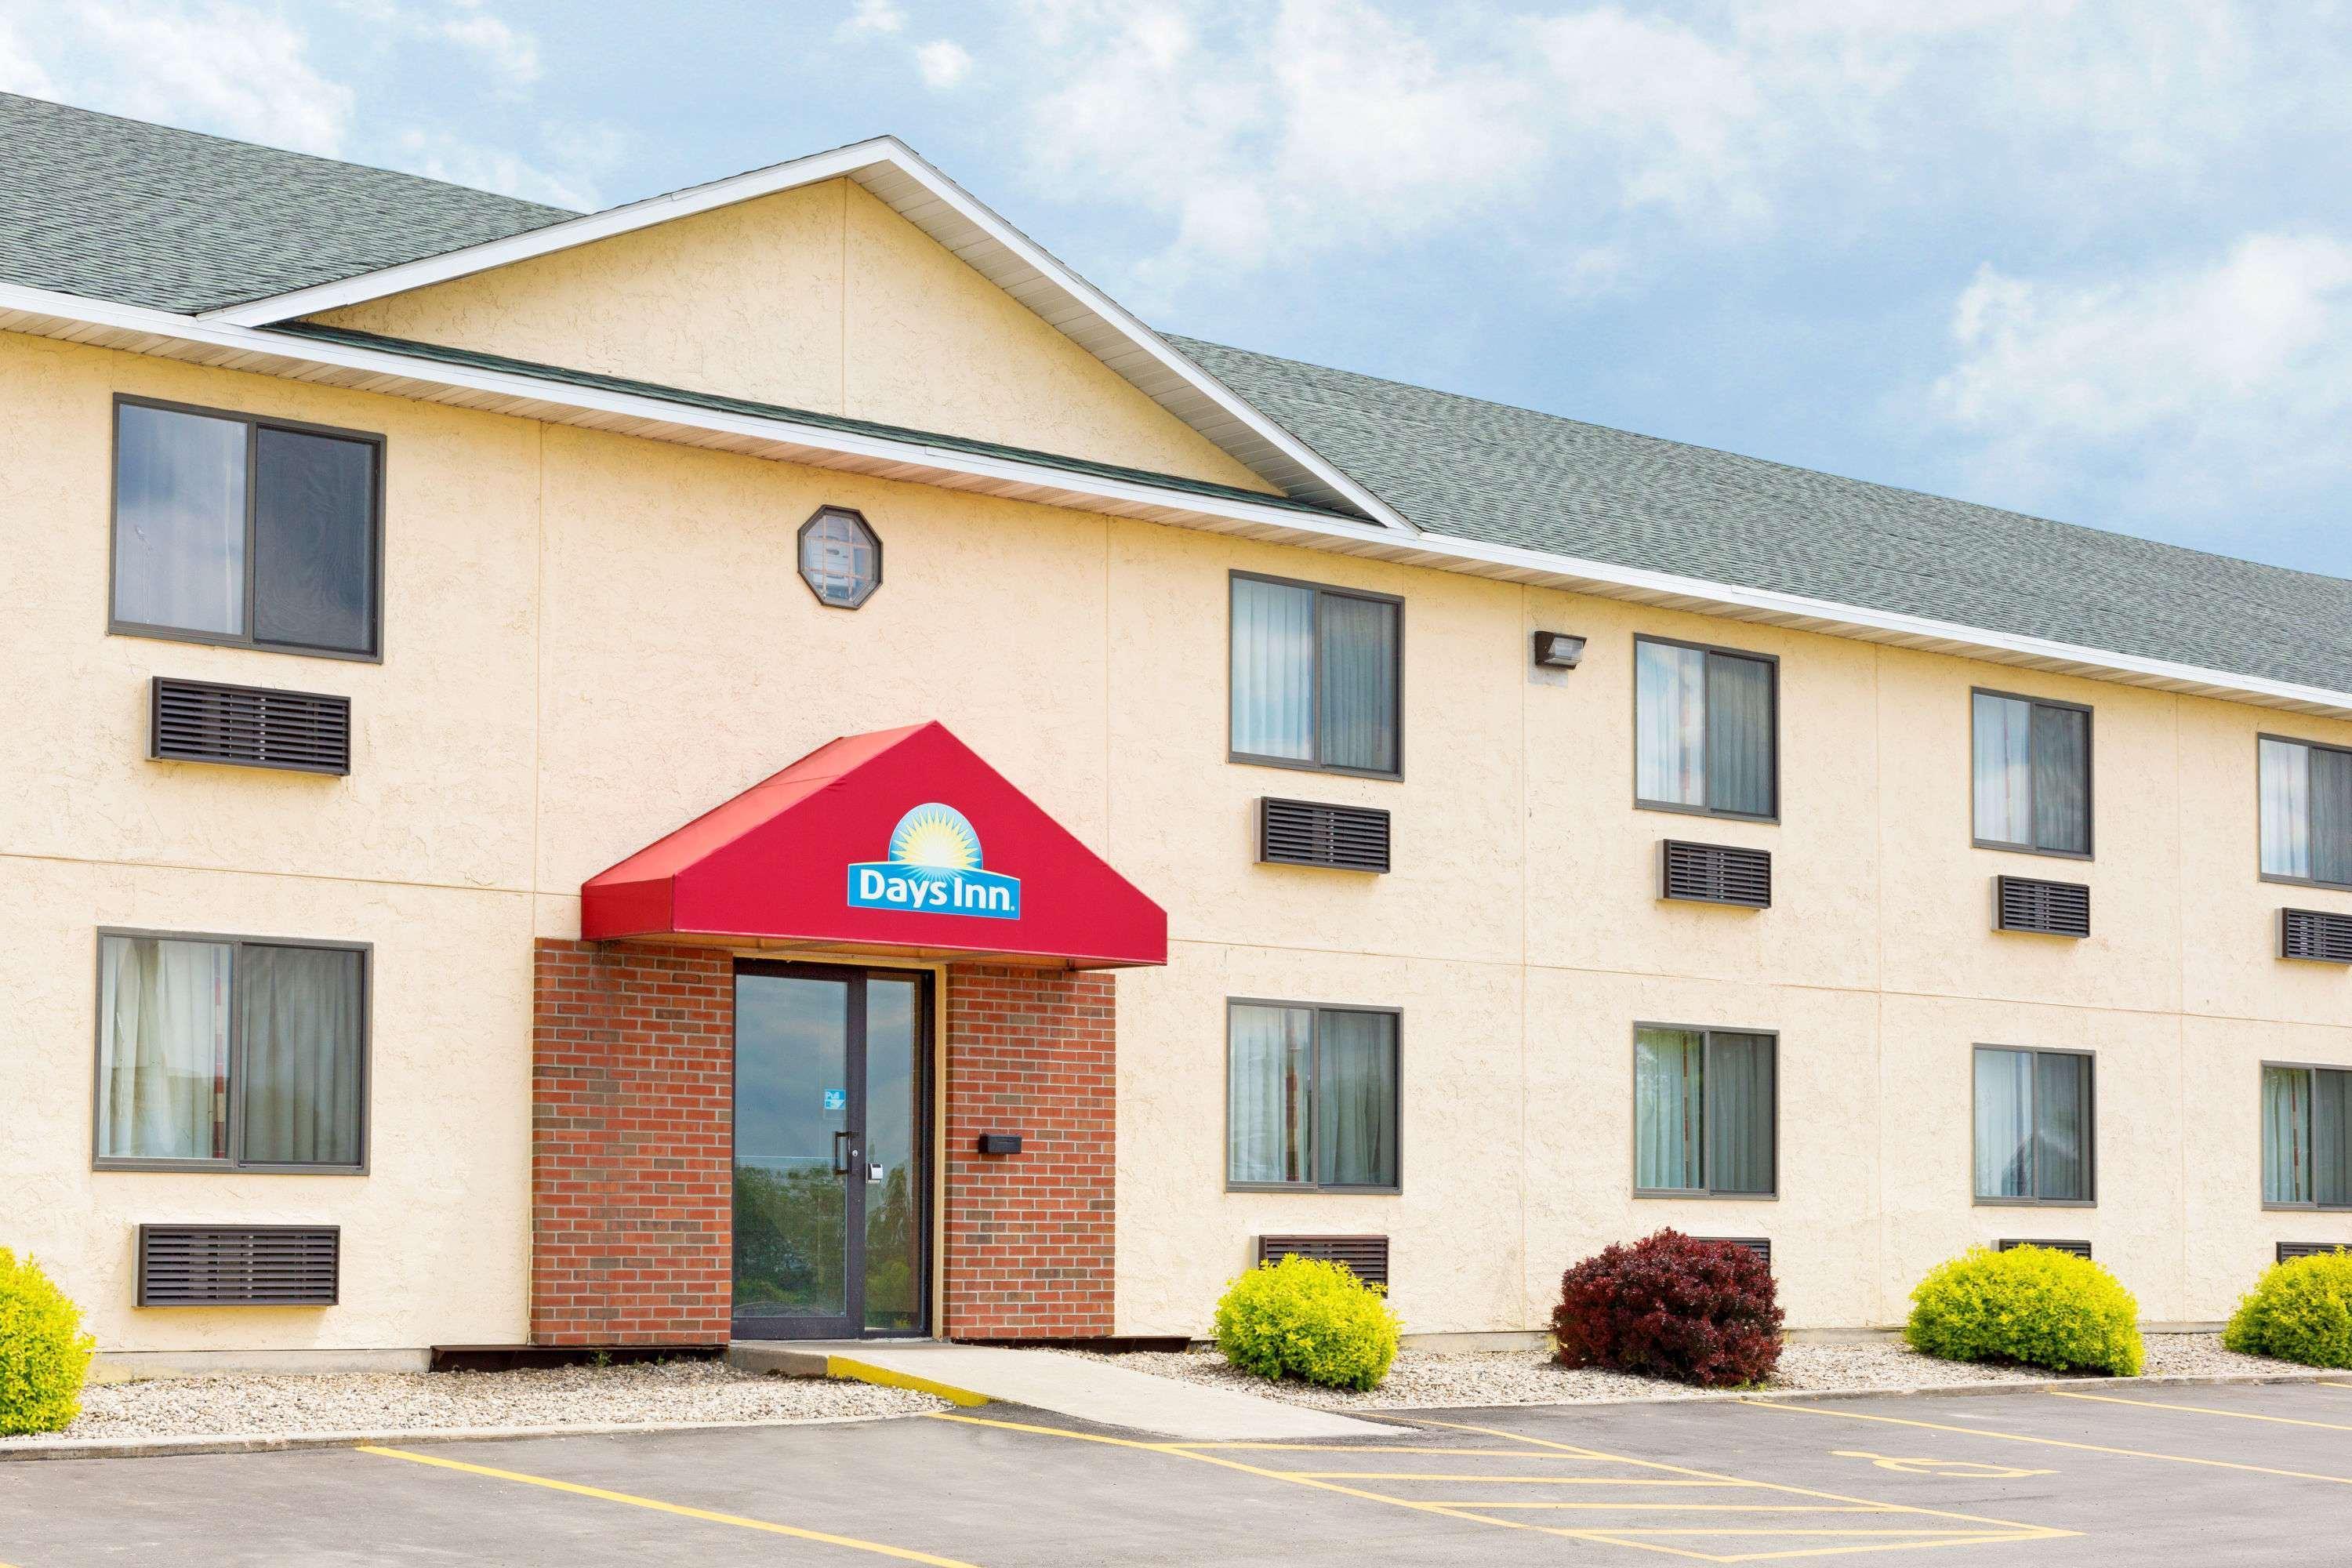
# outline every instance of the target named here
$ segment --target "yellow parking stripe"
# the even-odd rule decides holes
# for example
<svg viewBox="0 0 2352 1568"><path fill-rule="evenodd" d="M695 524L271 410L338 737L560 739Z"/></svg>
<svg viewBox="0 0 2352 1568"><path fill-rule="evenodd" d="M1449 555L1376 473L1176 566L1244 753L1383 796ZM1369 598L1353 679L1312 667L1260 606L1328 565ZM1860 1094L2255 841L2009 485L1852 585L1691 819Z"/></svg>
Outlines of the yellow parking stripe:
<svg viewBox="0 0 2352 1568"><path fill-rule="evenodd" d="M1744 1400L1738 1402L1749 1408L1843 1419L1870 1421L1944 1432L2116 1456L2152 1459L2352 1486L2352 1477L2292 1470L2207 1458L2103 1446L2028 1435L2000 1432L1979 1427L1959 1426L1780 1402Z"/></svg>
<svg viewBox="0 0 2352 1568"><path fill-rule="evenodd" d="M744 1529L793 1537L941 1568L975 1568L971 1563L877 1542L658 1500L552 1479L477 1465L395 1448L360 1446L358 1452L511 1481Z"/></svg>
<svg viewBox="0 0 2352 1568"><path fill-rule="evenodd" d="M1757 1486L1762 1483L1734 1480L1664 1479L1654 1478L1523 1476L1465 1476L1457 1472L1324 1471L1271 1470L1266 1473L1297 1479L1428 1481L1475 1480L1483 1484L1523 1484L1561 1486L1641 1487L1722 1489Z"/></svg>
<svg viewBox="0 0 2352 1568"><path fill-rule="evenodd" d="M2352 1432L2352 1426L2202 1406L2193 1406L2052 1390L2053 1396L2184 1413L2189 1413L2332 1430Z"/></svg>

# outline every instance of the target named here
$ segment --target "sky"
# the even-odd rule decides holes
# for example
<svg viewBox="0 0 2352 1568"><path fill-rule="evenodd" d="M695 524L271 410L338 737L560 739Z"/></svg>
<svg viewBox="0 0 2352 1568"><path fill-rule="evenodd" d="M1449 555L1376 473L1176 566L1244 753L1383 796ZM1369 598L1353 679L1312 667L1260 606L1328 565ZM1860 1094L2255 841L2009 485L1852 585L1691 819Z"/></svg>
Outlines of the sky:
<svg viewBox="0 0 2352 1568"><path fill-rule="evenodd" d="M0 0L0 89L593 209L888 132L1156 327L1616 426L2309 570L2352 576L2352 0L1713 0L1694 4L1416 5L1402 0L834 0L744 5L705 0Z"/></svg>

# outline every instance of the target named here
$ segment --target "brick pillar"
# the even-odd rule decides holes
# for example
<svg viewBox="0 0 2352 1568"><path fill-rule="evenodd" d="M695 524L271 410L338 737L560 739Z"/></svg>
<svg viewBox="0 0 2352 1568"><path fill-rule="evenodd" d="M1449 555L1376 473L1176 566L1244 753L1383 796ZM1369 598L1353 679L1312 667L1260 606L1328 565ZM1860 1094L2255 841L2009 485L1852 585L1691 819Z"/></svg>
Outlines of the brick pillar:
<svg viewBox="0 0 2352 1568"><path fill-rule="evenodd" d="M948 974L945 1071L944 1336L966 1339L1047 1339L1109 1336L1114 1331L1115 1006L1112 975L1005 966L955 966ZM985 1131L1020 1132L1025 1143L1018 1155L986 1157L976 1152L976 1137Z"/></svg>
<svg viewBox="0 0 2352 1568"><path fill-rule="evenodd" d="M531 1340L555 1345L718 1344L729 1338L731 1288L732 960L707 949L541 940L535 944Z"/></svg>

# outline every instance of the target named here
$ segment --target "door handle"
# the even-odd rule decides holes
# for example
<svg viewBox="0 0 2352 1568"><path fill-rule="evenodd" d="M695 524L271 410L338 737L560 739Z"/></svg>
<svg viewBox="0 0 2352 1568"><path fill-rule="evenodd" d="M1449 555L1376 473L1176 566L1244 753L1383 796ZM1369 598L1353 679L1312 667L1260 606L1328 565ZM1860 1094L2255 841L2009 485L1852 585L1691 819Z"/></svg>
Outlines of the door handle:
<svg viewBox="0 0 2352 1568"><path fill-rule="evenodd" d="M832 1173L845 1176L850 1173L852 1162L856 1157L856 1150L850 1151L848 1161L844 1158L844 1141L852 1135L846 1129L835 1131L832 1134L833 1145Z"/></svg>

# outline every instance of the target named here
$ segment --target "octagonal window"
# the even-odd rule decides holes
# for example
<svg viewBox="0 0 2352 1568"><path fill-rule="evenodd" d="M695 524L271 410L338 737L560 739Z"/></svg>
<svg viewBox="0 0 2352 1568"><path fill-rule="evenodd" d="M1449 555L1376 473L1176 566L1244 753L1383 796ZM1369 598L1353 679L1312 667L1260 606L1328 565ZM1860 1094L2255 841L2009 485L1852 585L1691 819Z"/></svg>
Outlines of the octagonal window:
<svg viewBox="0 0 2352 1568"><path fill-rule="evenodd" d="M856 608L871 595L881 581L881 546L878 539L859 511L825 506L803 523L799 535L799 568L802 577L822 603L837 607Z"/></svg>

